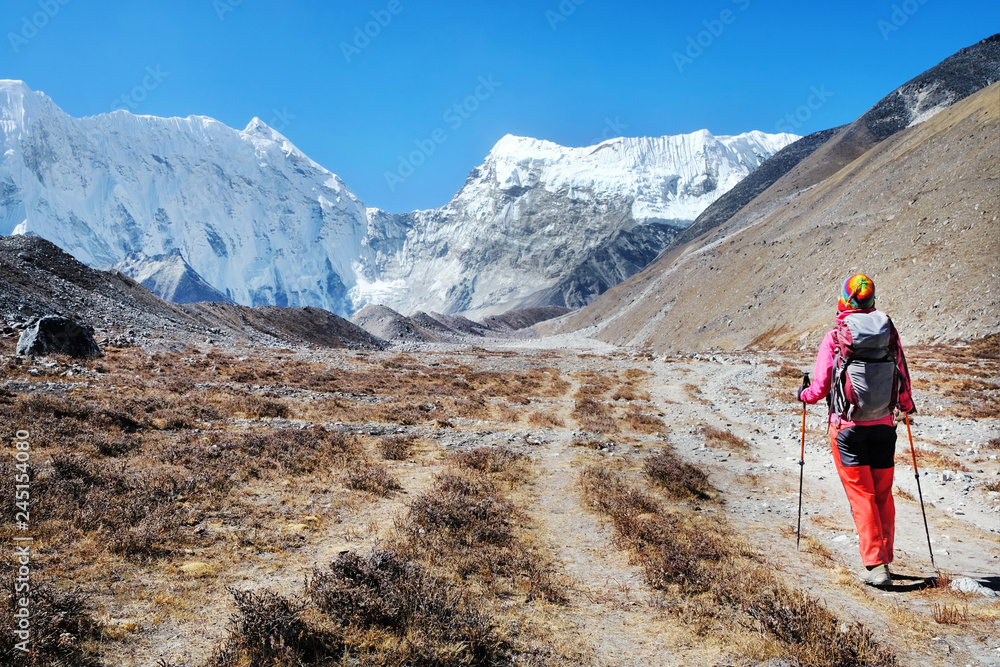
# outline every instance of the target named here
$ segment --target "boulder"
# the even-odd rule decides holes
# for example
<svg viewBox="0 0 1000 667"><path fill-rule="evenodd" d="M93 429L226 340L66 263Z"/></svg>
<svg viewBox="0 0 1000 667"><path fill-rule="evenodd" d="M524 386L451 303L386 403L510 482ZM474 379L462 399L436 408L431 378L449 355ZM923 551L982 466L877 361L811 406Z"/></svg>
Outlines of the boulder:
<svg viewBox="0 0 1000 667"><path fill-rule="evenodd" d="M18 355L42 356L62 354L77 358L85 358L103 355L102 350L95 341L92 327L82 326L71 319L59 316L45 316L30 324L21 333L16 350Z"/></svg>

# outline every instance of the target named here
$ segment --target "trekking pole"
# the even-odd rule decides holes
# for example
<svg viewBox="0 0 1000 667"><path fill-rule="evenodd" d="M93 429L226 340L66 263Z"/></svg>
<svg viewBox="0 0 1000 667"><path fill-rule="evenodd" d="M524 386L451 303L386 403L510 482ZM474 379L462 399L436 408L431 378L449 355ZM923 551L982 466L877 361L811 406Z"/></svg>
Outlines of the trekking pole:
<svg viewBox="0 0 1000 667"><path fill-rule="evenodd" d="M918 491L918 495L920 502L930 558L933 568L937 571L934 559L929 531L920 483L911 429L909 420L908 413L904 413L908 436L911 448L911 453L914 470L914 475Z"/></svg>
<svg viewBox="0 0 1000 667"><path fill-rule="evenodd" d="M804 471L804 454L805 434L806 412L806 403L802 400L802 418L801 439L800 458L798 462L800 469L800 477L799 494L796 548L799 550L801 531L802 499ZM803 388L809 386L809 377L808 373L803 373Z"/></svg>

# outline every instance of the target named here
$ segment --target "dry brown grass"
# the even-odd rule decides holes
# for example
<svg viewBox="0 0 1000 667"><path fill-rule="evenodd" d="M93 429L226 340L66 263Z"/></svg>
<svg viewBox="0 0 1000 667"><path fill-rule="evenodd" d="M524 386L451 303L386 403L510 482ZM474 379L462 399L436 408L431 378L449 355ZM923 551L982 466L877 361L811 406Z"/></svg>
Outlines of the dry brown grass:
<svg viewBox="0 0 1000 667"><path fill-rule="evenodd" d="M665 434L667 430L666 425L663 420L656 416L640 410L638 406L631 406L625 415L623 420L626 429L634 433L649 434Z"/></svg>
<svg viewBox="0 0 1000 667"><path fill-rule="evenodd" d="M588 397L576 399L571 416L575 419L581 428L587 431L602 434L609 434L618 433L620 429L611 409L604 402Z"/></svg>
<svg viewBox="0 0 1000 667"><path fill-rule="evenodd" d="M896 665L893 654L877 644L872 634L858 623L845 626L815 598L784 585L718 516L666 507L656 496L630 483L620 474L598 465L584 469L580 484L590 505L613 521L619 544L631 552L634 560L644 568L649 585L673 597L679 613L706 638L723 632L731 643L734 626L760 639L746 642L751 657L761 661L775 657L800 665ZM662 452L647 462L646 473L657 485L675 479L688 479L683 489L668 489L673 496L696 497L707 494L703 476L685 473L671 454Z"/></svg>
<svg viewBox="0 0 1000 667"><path fill-rule="evenodd" d="M415 446L417 438L412 435L394 435L380 438L378 445L379 450L383 458L387 460L401 461L409 458Z"/></svg>
<svg viewBox="0 0 1000 667"><path fill-rule="evenodd" d="M969 617L967 604L961 608L945 604L936 604L932 606L934 621L939 624L958 625L967 622Z"/></svg>
<svg viewBox="0 0 1000 667"><path fill-rule="evenodd" d="M713 490L706 475L700 468L679 460L670 448L664 447L644 462L644 472L655 484L662 488L672 497L676 499L686 499L690 498L709 499L713 497Z"/></svg>
<svg viewBox="0 0 1000 667"><path fill-rule="evenodd" d="M518 486L529 474L526 458L506 448L482 447L453 453L448 459L449 469L437 475L432 487L408 503L406 514L397 520L393 538L365 555L346 552L327 567L315 568L302 595L283 596L268 592L232 592L237 611L232 618L228 639L216 651L207 667L266 664L283 665L315 664L394 665L486 665L535 664L536 646L498 612L513 595L523 596L527 604L560 602L565 598L562 588L554 582L549 562L530 544L524 542L526 514L501 491L501 486Z"/></svg>
<svg viewBox="0 0 1000 667"><path fill-rule="evenodd" d="M402 488L398 481L381 465L365 461L359 461L350 465L345 472L345 485L351 489L361 491L375 495L385 497Z"/></svg>
<svg viewBox="0 0 1000 667"><path fill-rule="evenodd" d="M420 664L431 665L508 665L512 648L497 621L463 590L434 577L418 565L389 550L379 550L364 558L348 552L325 568L315 568L302 597L285 597L274 593L231 590L237 611L232 615L230 636L207 663L211 667L266 665L339 664L346 658L354 665Z"/></svg>
<svg viewBox="0 0 1000 667"><path fill-rule="evenodd" d="M959 459L953 455L945 454L927 449L919 448L915 448L918 469L951 470L969 472L969 468ZM912 472L912 457L909 461L911 465L910 471ZM908 442L906 446L908 449Z"/></svg>
<svg viewBox="0 0 1000 667"><path fill-rule="evenodd" d="M773 371L772 374L775 378L782 379L790 379L799 382L802 380L804 371L798 367L790 365L786 362L782 362L781 366Z"/></svg>
<svg viewBox="0 0 1000 667"><path fill-rule="evenodd" d="M551 412L545 412L536 410L529 413L527 417L528 424L544 428L561 428L565 426L565 420Z"/></svg>
<svg viewBox="0 0 1000 667"><path fill-rule="evenodd" d="M431 489L415 498L409 505L409 512L395 525L400 536L397 548L405 557L424 563L440 572L455 574L492 598L519 594L529 601L562 602L566 594L555 581L551 565L531 544L524 527L531 525L526 515L504 493L500 485L515 486L523 482L528 474L525 457L505 448L481 447L454 453L451 458L452 471L440 473Z"/></svg>
<svg viewBox="0 0 1000 667"><path fill-rule="evenodd" d="M748 442L728 431L708 425L703 425L700 430L704 438L707 445L713 447L721 447L730 450L742 452L749 451L750 447Z"/></svg>

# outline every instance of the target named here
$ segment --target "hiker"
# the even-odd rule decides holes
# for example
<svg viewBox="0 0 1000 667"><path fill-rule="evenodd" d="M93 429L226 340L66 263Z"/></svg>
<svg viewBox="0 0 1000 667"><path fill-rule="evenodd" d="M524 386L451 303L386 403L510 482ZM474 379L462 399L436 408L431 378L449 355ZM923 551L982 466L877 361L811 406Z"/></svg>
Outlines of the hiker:
<svg viewBox="0 0 1000 667"><path fill-rule="evenodd" d="M894 409L914 413L908 370L897 332L888 316L875 309L875 286L870 277L857 273L846 281L838 305L837 326L826 334L819 348L812 382L798 389L797 399L810 405L826 397L830 408L829 430L834 461L848 498L859 537L859 549L865 570L862 581L872 586L883 587L892 583L888 565L893 561L894 503L891 492L896 438Z"/></svg>

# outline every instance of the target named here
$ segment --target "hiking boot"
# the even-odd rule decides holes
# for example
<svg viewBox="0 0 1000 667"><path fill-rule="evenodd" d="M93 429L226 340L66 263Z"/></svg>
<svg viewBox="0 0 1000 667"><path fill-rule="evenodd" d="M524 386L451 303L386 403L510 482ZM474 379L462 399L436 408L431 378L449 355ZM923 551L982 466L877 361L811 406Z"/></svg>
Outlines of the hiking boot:
<svg viewBox="0 0 1000 667"><path fill-rule="evenodd" d="M891 577L887 564L880 564L880 565L869 567L863 577L863 582L868 585L879 588L891 585Z"/></svg>

